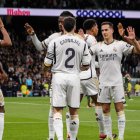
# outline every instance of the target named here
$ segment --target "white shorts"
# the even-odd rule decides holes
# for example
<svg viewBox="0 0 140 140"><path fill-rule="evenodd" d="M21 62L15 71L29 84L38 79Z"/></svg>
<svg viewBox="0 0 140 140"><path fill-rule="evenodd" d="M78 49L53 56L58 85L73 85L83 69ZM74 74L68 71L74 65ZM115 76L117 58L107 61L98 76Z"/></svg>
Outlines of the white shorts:
<svg viewBox="0 0 140 140"><path fill-rule="evenodd" d="M74 108L79 108L80 104L80 80L79 75L75 74L59 73L55 73L54 75L53 73L52 82L52 106L55 107L63 107L68 106Z"/></svg>
<svg viewBox="0 0 140 140"><path fill-rule="evenodd" d="M0 90L0 106L4 106L4 99L3 94L1 88Z"/></svg>
<svg viewBox="0 0 140 140"><path fill-rule="evenodd" d="M124 90L123 86L110 86L112 87L108 86L100 86L99 88L99 92L97 101L103 103L111 103L112 98L114 102L114 103L121 102L123 102L124 98Z"/></svg>
<svg viewBox="0 0 140 140"><path fill-rule="evenodd" d="M99 84L98 80L95 76L94 78L91 78L87 80L81 80L81 94L87 95L88 96L97 95L98 94Z"/></svg>

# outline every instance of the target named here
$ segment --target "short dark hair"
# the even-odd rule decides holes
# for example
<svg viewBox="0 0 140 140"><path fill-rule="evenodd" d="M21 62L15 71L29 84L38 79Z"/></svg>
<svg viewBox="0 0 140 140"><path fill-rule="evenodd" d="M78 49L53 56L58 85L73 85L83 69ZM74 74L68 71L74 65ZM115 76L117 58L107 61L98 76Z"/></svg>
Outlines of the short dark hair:
<svg viewBox="0 0 140 140"><path fill-rule="evenodd" d="M64 19L64 24L63 22L64 29L68 32L72 31L74 27L75 25L76 27L76 21L74 17L69 17L71 16L67 17Z"/></svg>
<svg viewBox="0 0 140 140"><path fill-rule="evenodd" d="M105 25L109 25L113 30L114 26L113 23L112 23L108 21L104 21L106 22L102 22L101 25L101 26Z"/></svg>
<svg viewBox="0 0 140 140"><path fill-rule="evenodd" d="M83 26L84 30L89 30L98 23L95 22L97 21L93 19L88 19L84 21Z"/></svg>
<svg viewBox="0 0 140 140"><path fill-rule="evenodd" d="M74 15L70 12L68 11L64 11L59 15L63 17L69 17L67 16L74 17Z"/></svg>

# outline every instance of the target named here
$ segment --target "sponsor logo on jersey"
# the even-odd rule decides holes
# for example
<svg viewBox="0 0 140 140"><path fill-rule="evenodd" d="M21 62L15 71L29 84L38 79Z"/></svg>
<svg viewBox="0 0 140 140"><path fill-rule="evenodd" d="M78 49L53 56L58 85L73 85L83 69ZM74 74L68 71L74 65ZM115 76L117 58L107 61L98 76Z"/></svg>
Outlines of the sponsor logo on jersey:
<svg viewBox="0 0 140 140"><path fill-rule="evenodd" d="M114 46L113 51L117 52L117 50Z"/></svg>
<svg viewBox="0 0 140 140"><path fill-rule="evenodd" d="M99 52L103 52L102 48Z"/></svg>
<svg viewBox="0 0 140 140"><path fill-rule="evenodd" d="M117 54L100 54L99 57L100 61L106 61L115 60L115 59L117 56Z"/></svg>

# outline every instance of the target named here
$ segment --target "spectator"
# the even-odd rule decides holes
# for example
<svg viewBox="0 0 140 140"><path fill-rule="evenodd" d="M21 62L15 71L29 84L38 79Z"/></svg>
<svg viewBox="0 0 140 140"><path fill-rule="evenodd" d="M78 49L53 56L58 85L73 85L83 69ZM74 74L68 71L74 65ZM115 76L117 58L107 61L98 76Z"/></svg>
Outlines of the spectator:
<svg viewBox="0 0 140 140"><path fill-rule="evenodd" d="M26 85L28 90L31 91L32 91L33 85L33 80L32 80L30 75L28 75L28 77L26 79Z"/></svg>
<svg viewBox="0 0 140 140"><path fill-rule="evenodd" d="M140 92L140 81L136 81L136 83L134 87L135 96L138 96Z"/></svg>
<svg viewBox="0 0 140 140"><path fill-rule="evenodd" d="M21 90L20 88L22 95L23 93L23 96L24 98L27 94L27 87L25 83L24 82L21 86Z"/></svg>

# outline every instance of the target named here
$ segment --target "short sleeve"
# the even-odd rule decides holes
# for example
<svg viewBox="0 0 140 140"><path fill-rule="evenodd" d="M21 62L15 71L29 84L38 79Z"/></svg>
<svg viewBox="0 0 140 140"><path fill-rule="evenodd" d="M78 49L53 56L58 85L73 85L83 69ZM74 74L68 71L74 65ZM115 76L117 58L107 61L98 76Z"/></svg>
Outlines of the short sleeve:
<svg viewBox="0 0 140 140"><path fill-rule="evenodd" d="M83 65L89 65L91 60L91 56L89 52L88 46L89 45L85 44L83 55L82 62Z"/></svg>
<svg viewBox="0 0 140 140"><path fill-rule="evenodd" d="M88 45L89 48L94 45L97 44L97 41L95 37L91 35L87 35L85 40Z"/></svg>
<svg viewBox="0 0 140 140"><path fill-rule="evenodd" d="M134 47L134 46L131 45L123 41L119 42L121 43L122 51L124 55L126 55L131 54Z"/></svg>

